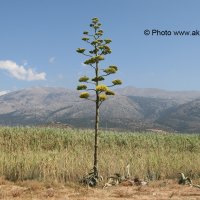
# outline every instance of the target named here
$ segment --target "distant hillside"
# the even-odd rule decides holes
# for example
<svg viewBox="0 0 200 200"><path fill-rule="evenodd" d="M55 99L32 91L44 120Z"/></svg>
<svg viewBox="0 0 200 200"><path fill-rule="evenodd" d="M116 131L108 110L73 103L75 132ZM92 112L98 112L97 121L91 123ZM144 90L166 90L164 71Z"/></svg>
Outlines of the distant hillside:
<svg viewBox="0 0 200 200"><path fill-rule="evenodd" d="M127 87L115 90L121 95L130 96L149 97L163 99L176 101L179 103L183 103L194 100L195 99L200 97L200 91L169 91L153 88L137 88L130 86L128 87Z"/></svg>
<svg viewBox="0 0 200 200"><path fill-rule="evenodd" d="M132 130L143 130L152 128L183 131L200 131L200 127L197 122L199 118L200 112L199 102L200 96L200 92L172 92L154 89L141 89L130 87L116 90L116 95L103 103L100 109L101 116L101 128L106 128ZM68 124L74 127L84 127L89 128L94 127L95 106L92 102L85 100L79 98L79 92L62 88L57 88L40 87L36 88L31 88L13 92L0 96L0 125L37 125L48 124L54 122L60 122L64 124Z"/></svg>
<svg viewBox="0 0 200 200"><path fill-rule="evenodd" d="M180 105L176 107L171 108L162 113L162 115L158 118L157 123L173 128L175 130L183 132L200 132L200 99L197 99L190 102Z"/></svg>

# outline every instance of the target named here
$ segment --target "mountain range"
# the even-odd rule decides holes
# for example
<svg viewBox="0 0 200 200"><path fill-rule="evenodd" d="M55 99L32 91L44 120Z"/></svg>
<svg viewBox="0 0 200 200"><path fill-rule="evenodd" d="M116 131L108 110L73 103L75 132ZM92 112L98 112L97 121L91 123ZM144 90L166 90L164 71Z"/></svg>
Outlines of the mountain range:
<svg viewBox="0 0 200 200"><path fill-rule="evenodd" d="M115 90L116 95L110 98L101 105L100 112L100 128L119 130L140 131L151 129L159 129L168 131L189 132L200 132L200 91L170 91L148 88L144 89L132 87L126 87ZM35 88L30 88L12 92L0 96L0 124L3 125L13 126L18 125L45 125L55 123L66 124L73 127L86 128L94 128L95 103L79 98L79 93L76 91L63 88L37 87Z"/></svg>

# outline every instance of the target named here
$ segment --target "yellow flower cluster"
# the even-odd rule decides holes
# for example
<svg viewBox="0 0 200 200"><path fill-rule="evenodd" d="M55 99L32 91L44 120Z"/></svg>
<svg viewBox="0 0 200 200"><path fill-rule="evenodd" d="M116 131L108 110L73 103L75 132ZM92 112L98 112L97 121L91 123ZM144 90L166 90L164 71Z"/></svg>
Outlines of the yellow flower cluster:
<svg viewBox="0 0 200 200"><path fill-rule="evenodd" d="M96 91L99 91L104 92L108 91L108 87L104 85L100 85L96 86Z"/></svg>
<svg viewBox="0 0 200 200"><path fill-rule="evenodd" d="M86 100L89 96L89 93L87 92L83 92L80 94L80 98L85 98Z"/></svg>
<svg viewBox="0 0 200 200"><path fill-rule="evenodd" d="M105 101L107 99L107 95L103 94L100 94L99 97L100 102L101 101Z"/></svg>

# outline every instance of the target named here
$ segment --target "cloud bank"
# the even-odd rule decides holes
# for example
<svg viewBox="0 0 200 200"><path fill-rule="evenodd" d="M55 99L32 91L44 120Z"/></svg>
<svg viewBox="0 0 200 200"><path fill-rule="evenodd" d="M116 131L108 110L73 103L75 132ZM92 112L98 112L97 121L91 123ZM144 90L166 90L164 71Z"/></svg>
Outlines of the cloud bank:
<svg viewBox="0 0 200 200"><path fill-rule="evenodd" d="M27 69L23 66L17 65L15 62L8 60L4 61L0 61L0 69L6 70L11 76L19 80L25 80L29 81L40 80L46 80L46 73L44 72L38 73L33 70L34 69L29 68Z"/></svg>

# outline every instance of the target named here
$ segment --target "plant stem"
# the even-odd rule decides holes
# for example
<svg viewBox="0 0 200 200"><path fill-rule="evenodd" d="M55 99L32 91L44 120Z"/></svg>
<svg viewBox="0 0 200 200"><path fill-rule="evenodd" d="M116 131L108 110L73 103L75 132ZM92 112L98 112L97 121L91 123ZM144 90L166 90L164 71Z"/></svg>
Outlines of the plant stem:
<svg viewBox="0 0 200 200"><path fill-rule="evenodd" d="M99 93L100 92L96 91L96 108L95 125L95 133L94 150L94 164L93 171L94 169L94 174L98 179L98 137L99 121ZM99 69L98 62L96 62L95 73L96 77L98 77L99 73ZM96 52L97 46L95 45L96 56L98 55L97 50ZM96 84L97 87L99 83L97 79ZM96 34L96 30L95 28L95 32Z"/></svg>

